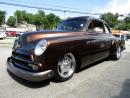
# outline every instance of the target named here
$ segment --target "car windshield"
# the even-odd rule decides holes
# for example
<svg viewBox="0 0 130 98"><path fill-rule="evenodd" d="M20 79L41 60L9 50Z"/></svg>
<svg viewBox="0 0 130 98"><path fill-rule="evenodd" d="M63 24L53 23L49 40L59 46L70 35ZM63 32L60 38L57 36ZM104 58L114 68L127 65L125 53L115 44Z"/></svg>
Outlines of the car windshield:
<svg viewBox="0 0 130 98"><path fill-rule="evenodd" d="M70 31L80 31L84 30L85 27L87 22L86 19L81 18L77 18L75 19L71 19L64 21L58 26L57 30L61 30Z"/></svg>

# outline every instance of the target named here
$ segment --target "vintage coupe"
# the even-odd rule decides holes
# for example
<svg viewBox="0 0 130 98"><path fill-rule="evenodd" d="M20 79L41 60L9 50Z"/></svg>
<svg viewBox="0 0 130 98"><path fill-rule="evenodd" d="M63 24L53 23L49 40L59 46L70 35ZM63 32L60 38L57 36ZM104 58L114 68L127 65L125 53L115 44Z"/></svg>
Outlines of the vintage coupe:
<svg viewBox="0 0 130 98"><path fill-rule="evenodd" d="M84 67L90 64L100 60L104 58L110 57L117 60L121 57L121 52L124 48L125 47L123 42L118 38L112 35L110 30L107 24L102 20L91 17L85 16L87 17L78 17L67 19L60 23L60 24L55 31L38 31L34 32L26 33L22 35L16 40L12 49L12 56L8 58L7 63L7 69L12 73L17 76L26 80L33 81L41 81L52 77L59 81L64 81L70 79L73 75L77 69Z"/></svg>

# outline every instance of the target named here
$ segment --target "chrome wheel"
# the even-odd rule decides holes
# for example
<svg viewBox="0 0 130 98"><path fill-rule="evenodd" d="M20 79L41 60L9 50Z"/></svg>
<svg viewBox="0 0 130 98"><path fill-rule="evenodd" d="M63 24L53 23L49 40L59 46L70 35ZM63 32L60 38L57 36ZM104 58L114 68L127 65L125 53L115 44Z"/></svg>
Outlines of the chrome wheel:
<svg viewBox="0 0 130 98"><path fill-rule="evenodd" d="M120 45L117 49L116 54L118 60L121 56L121 48Z"/></svg>
<svg viewBox="0 0 130 98"><path fill-rule="evenodd" d="M68 78L72 76L74 74L76 66L76 60L73 54L72 53L68 53L64 55L63 58L60 59L58 63L58 73L60 76L60 77L64 78Z"/></svg>

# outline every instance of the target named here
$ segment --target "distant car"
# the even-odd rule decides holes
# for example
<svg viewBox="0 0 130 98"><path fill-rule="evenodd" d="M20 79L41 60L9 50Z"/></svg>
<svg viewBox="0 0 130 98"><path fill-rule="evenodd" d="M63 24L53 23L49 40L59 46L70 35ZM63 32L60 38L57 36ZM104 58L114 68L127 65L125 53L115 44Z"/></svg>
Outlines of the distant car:
<svg viewBox="0 0 130 98"><path fill-rule="evenodd" d="M130 39L130 32L127 33L127 38Z"/></svg>
<svg viewBox="0 0 130 98"><path fill-rule="evenodd" d="M58 26L57 30L53 31L39 31L27 33L25 33L18 38L15 42L12 49L12 56L7 59L7 69L15 75L24 79L31 81L40 81L45 80L52 77L59 81L64 81L70 79L73 75L77 69L82 68L88 65L105 58L110 57L116 60L120 59L122 50L123 50L125 46L121 39L117 37L113 36L107 23L102 20L93 18L94 17L74 17L76 18L71 18L64 21Z"/></svg>
<svg viewBox="0 0 130 98"><path fill-rule="evenodd" d="M7 36L10 37L16 37L16 33L17 35L16 31L10 31L6 32Z"/></svg>
<svg viewBox="0 0 130 98"><path fill-rule="evenodd" d="M0 31L0 39L2 39L6 38L6 32L4 31Z"/></svg>

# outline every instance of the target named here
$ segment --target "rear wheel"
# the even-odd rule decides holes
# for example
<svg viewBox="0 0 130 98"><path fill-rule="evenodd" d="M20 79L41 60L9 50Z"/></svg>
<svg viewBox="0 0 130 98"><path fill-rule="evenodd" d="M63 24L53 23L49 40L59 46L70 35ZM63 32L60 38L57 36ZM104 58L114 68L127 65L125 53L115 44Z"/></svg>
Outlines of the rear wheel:
<svg viewBox="0 0 130 98"><path fill-rule="evenodd" d="M118 46L116 49L116 50L113 55L113 59L117 60L120 59L121 55L121 46Z"/></svg>
<svg viewBox="0 0 130 98"><path fill-rule="evenodd" d="M77 66L76 65L76 60L73 54L72 53L68 53L66 54L62 57L59 59L56 70L55 71L55 79L59 81L63 81L67 80L71 78L75 72Z"/></svg>

